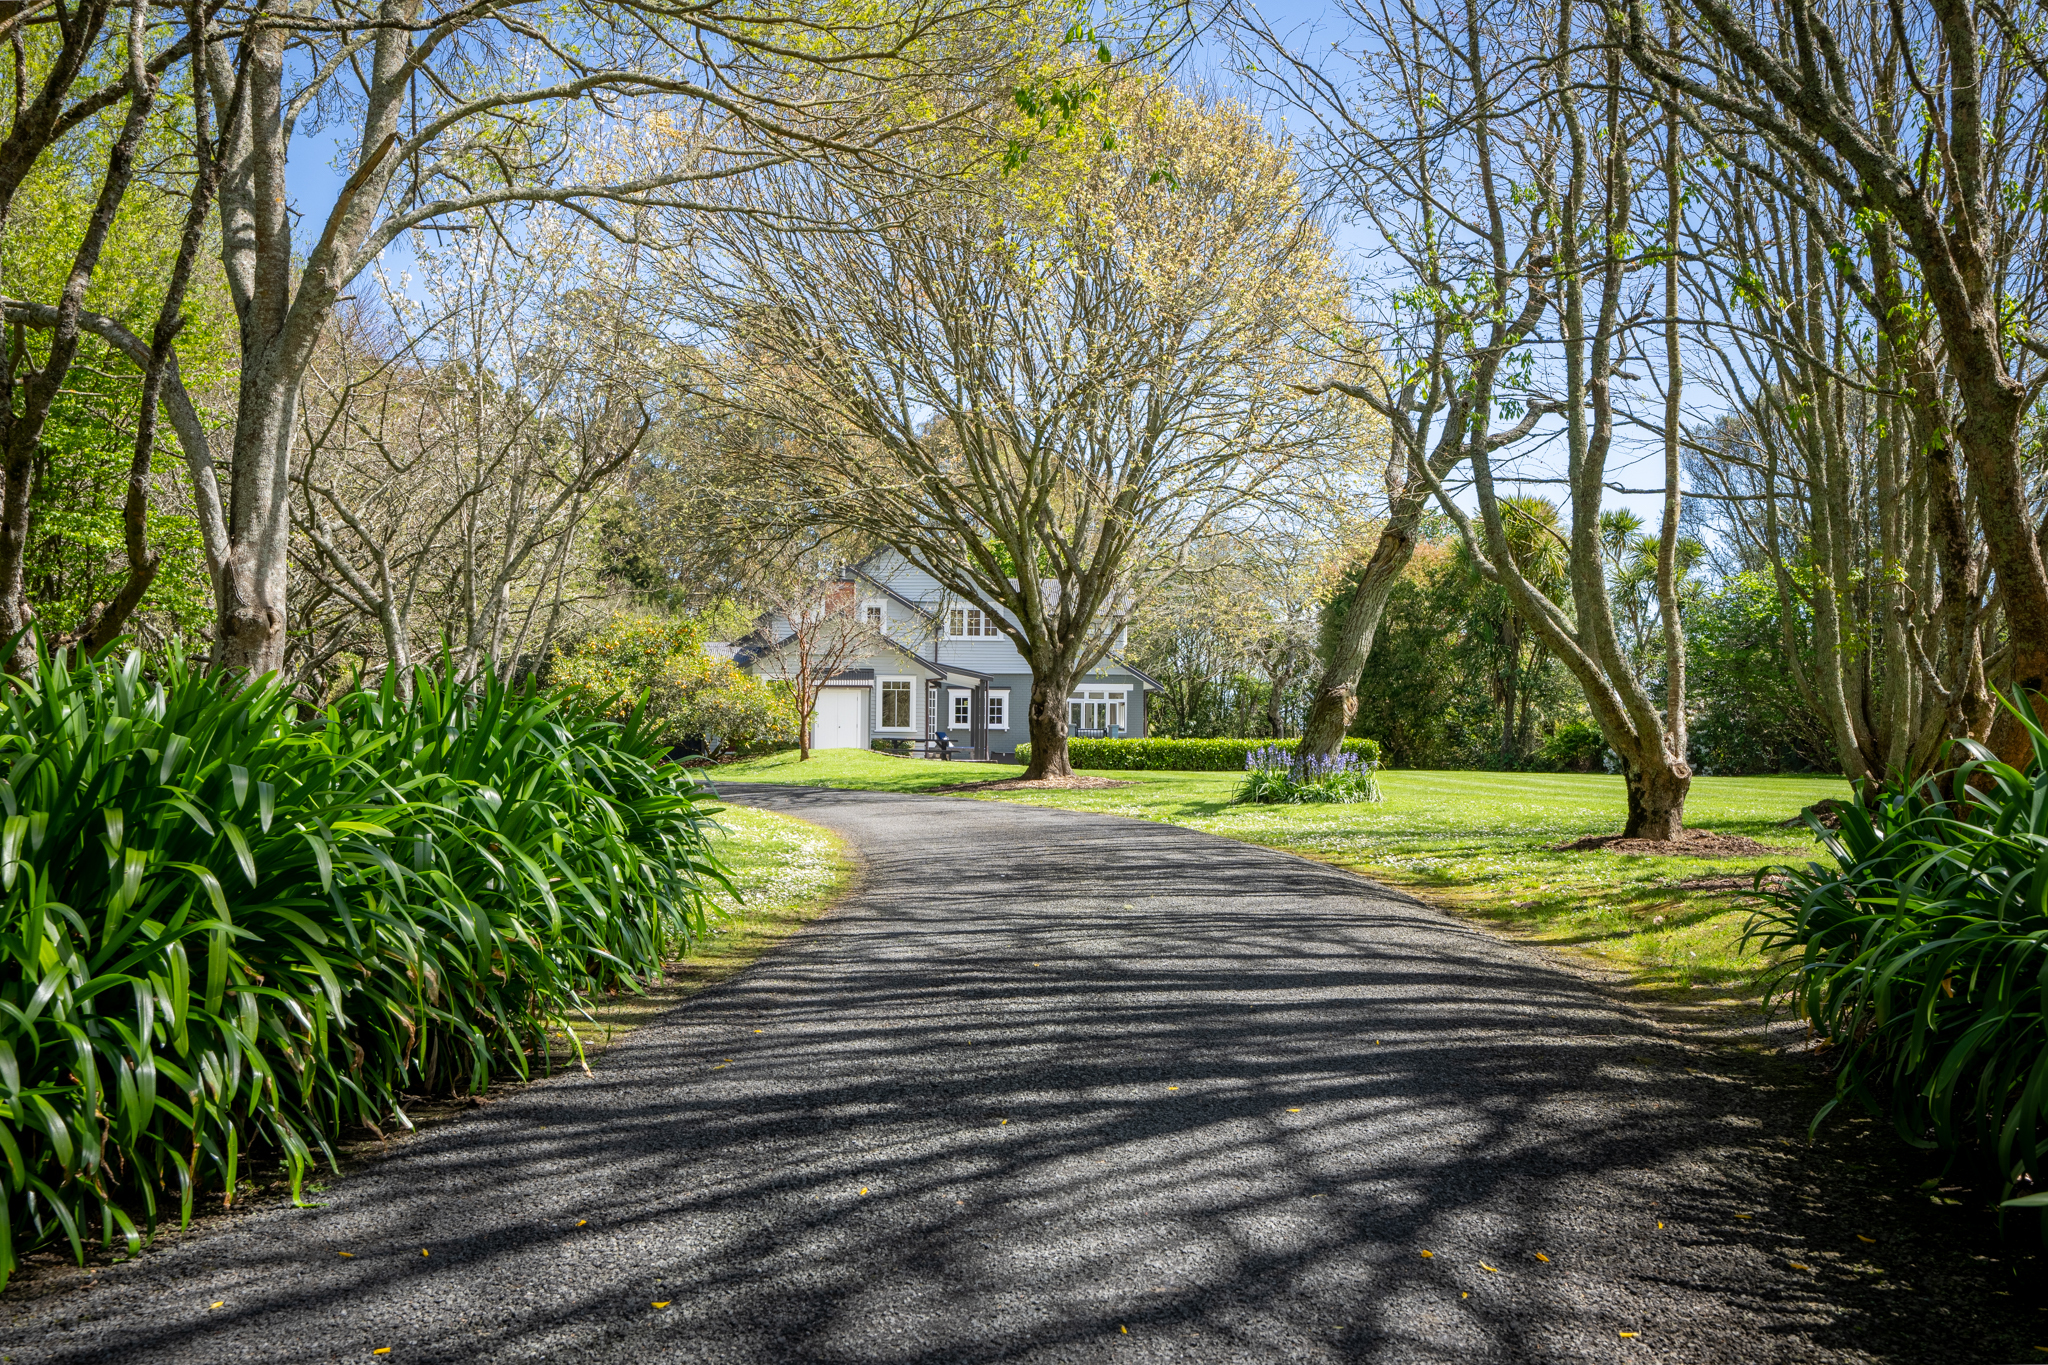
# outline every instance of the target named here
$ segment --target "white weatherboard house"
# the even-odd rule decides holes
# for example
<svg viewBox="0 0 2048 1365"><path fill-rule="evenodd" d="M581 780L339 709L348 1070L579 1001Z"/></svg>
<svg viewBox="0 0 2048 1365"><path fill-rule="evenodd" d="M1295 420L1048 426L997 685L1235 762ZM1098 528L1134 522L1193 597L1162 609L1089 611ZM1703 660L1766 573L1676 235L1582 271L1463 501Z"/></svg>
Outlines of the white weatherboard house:
<svg viewBox="0 0 2048 1365"><path fill-rule="evenodd" d="M978 608L964 603L895 551L883 551L844 571L862 620L880 636L869 656L853 661L820 692L814 719L812 748L871 748L879 741L903 741L912 751L929 752L942 733L960 756L1007 757L1030 739L1027 712L1032 680L1030 668L1009 637ZM1111 653L1077 684L1067 702L1070 735L1145 735L1149 693L1161 690L1158 682ZM735 653L734 662L751 673L774 674L788 637L788 623L772 616Z"/></svg>

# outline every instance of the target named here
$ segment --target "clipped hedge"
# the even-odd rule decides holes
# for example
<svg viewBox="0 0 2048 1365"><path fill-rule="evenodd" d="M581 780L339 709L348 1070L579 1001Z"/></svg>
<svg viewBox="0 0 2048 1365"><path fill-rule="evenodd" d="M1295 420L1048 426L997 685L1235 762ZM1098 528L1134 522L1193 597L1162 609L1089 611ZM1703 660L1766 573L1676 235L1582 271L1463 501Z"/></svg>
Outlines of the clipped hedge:
<svg viewBox="0 0 2048 1365"><path fill-rule="evenodd" d="M0 1285L22 1255L42 1244L124 1241L132 1253L161 1220L188 1221L198 1196L233 1192L253 1153L284 1165L295 1189L346 1128L406 1122L402 1096L469 1092L526 1069L596 992L631 988L704 926L703 890L725 879L707 841L709 795L671 765L638 714L618 721L576 695L549 697L420 670L407 699L388 675L379 691L352 693L309 720L275 676L248 683L205 677L179 659L145 678L140 658L84 664L44 658L39 679L0 690L0 1199Z"/></svg>
<svg viewBox="0 0 2048 1365"><path fill-rule="evenodd" d="M1070 765L1076 769L1141 771L1245 771L1249 755L1256 751L1277 748L1293 754L1299 740L1244 739L1104 738L1072 737L1068 743ZM1382 756L1379 744L1370 738L1352 738L1344 740L1341 752L1365 762L1377 764ZM1029 744L1017 748L1016 762L1029 764Z"/></svg>

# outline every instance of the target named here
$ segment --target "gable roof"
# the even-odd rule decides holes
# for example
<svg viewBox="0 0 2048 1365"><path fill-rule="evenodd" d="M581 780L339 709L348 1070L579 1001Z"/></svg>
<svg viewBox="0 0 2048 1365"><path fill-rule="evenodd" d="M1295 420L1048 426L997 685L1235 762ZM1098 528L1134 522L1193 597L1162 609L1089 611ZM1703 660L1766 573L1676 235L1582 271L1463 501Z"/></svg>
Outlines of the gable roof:
<svg viewBox="0 0 2048 1365"><path fill-rule="evenodd" d="M984 682L993 681L993 674L955 664L944 663L923 657L901 643L886 636L878 636L875 644L910 662L930 678L945 681L957 678L966 678ZM747 669L760 660L789 646L796 639L793 633L777 641L759 631L734 644L733 664L742 669ZM873 677L873 669L845 671L835 676L843 677L861 675Z"/></svg>
<svg viewBox="0 0 2048 1365"><path fill-rule="evenodd" d="M866 572L865 565L875 556L849 568L847 572L883 593L902 606L936 625L938 617L925 607L907 598L886 583Z"/></svg>
<svg viewBox="0 0 2048 1365"><path fill-rule="evenodd" d="M1164 692L1163 684L1146 672L1131 664L1126 659L1114 654L1105 654L1104 658L1140 681L1148 692Z"/></svg>

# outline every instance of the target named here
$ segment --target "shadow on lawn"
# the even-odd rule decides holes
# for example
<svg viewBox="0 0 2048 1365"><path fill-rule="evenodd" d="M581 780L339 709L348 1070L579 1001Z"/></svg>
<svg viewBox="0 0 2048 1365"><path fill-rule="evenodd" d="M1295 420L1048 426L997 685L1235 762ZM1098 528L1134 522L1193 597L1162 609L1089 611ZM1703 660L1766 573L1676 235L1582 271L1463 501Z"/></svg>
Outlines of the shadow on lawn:
<svg viewBox="0 0 2048 1365"><path fill-rule="evenodd" d="M897 798L783 788L758 800L851 832L868 865L862 893L776 956L611 1049L593 1077L545 1083L423 1139L350 1181L331 1216L279 1210L104 1278L83 1316L56 1301L31 1304L1 1338L58 1360L204 1358L323 1359L402 1322L411 1359L512 1361L573 1348L605 1359L702 1357L739 1363L1096 1359L1503 1361L1610 1359L1624 1332L1663 1361L2017 1360L2033 1353L2033 1305L1989 1297L1984 1282L2011 1262L1976 1215L1897 1199L1883 1144L1858 1133L1816 1151L1792 1144L1815 1097L1795 1076L1731 1076L1529 955L1336 870L1180 829L1010 806L999 826L978 803L921 801L907 826Z"/></svg>

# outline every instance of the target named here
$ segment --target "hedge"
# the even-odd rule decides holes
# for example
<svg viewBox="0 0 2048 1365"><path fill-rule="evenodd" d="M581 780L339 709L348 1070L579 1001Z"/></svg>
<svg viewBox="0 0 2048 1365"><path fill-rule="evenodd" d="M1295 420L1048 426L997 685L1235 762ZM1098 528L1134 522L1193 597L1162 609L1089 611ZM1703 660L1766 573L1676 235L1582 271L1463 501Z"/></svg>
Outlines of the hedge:
<svg viewBox="0 0 2048 1365"><path fill-rule="evenodd" d="M1076 769L1144 771L1243 771L1251 751L1277 747L1293 753L1299 740L1244 739L1096 738L1077 737L1068 739L1069 763ZM1370 738L1351 738L1343 741L1342 752L1370 763L1380 762L1380 745ZM1016 762L1029 764L1029 744L1017 748Z"/></svg>

